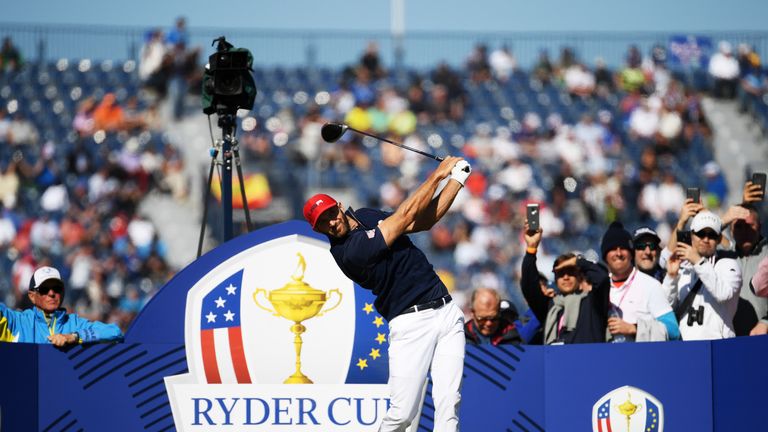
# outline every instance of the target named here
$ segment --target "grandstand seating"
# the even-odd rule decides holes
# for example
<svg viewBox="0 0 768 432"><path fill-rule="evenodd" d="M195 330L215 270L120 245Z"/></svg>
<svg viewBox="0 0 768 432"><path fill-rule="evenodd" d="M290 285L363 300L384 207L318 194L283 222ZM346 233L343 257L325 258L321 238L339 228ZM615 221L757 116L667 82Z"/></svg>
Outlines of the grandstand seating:
<svg viewBox="0 0 768 432"><path fill-rule="evenodd" d="M41 143L48 141L55 143L55 163L66 168L68 155L78 146L83 146L96 162L106 160L109 152L122 149L131 135L111 133L98 138L82 139L71 129L78 103L91 95L97 99L107 93L114 93L120 103L140 93L141 86L134 61L92 63L86 59L72 59L40 64L30 63L22 71L0 75L0 105L28 117L40 131ZM417 133L426 140L431 134L439 137L442 144L434 150L443 155L457 150L450 143L468 143L479 125L484 124L494 130L502 125L518 132L525 113L537 113L542 120L556 113L568 124L575 124L583 113L605 110L613 114L613 126L620 134L624 143L621 159L633 162L638 161L642 144L628 135L619 103L624 95L620 92L587 98L571 96L559 85L539 82L525 70L517 70L507 82L473 82L464 70L458 72L468 99L462 122L451 121L418 125ZM297 120L306 114L308 106L319 92L336 90L345 72L341 69L289 67L257 67L253 70L259 93L250 115L258 120L258 132L268 133L264 125L281 110L288 109ZM302 188L291 187L297 176L285 175L304 168L320 180L318 187L352 187L361 203L378 205L379 186L398 174L397 170L380 164L380 148L375 145L365 149L373 161L370 172L361 172L353 166L330 165L320 170L310 164L298 166L288 147L275 146L270 171L277 190L301 194ZM695 168L712 159L712 153L704 137L696 134L686 148L668 163L681 184L703 186L703 179ZM586 250L597 247L602 230L598 225L580 233L565 232L562 236L547 239L546 244L553 254L572 249ZM558 167L526 157L534 172L533 187L549 193L559 174ZM403 91L417 78L429 86L430 70L408 70L401 73L392 73L376 85L391 86ZM20 195L17 208L23 218L32 218L39 214L39 190ZM448 252L434 250L425 235L416 239L430 254L436 266L458 273ZM164 153L166 144L161 133L145 131L139 135L139 149L152 148L159 153ZM707 87L705 71L689 73L676 72L674 76L693 89L701 90ZM762 116L764 127L768 128L768 109L764 100L752 98L749 107L757 115ZM5 167L13 156L10 146L0 145L0 161ZM40 146L23 150L30 163L40 156ZM0 259L0 268L9 271L13 259L4 253ZM514 269L496 268L505 279L513 280ZM625 222L631 228L642 221L627 212ZM77 181L69 172L64 183L72 189ZM296 127L288 138L289 144L298 138L301 130ZM7 282L0 282L0 292L8 290ZM543 121L539 133L547 132ZM423 173L432 167L422 164ZM457 220L449 218L447 223L455 224ZM63 264L63 256L55 259Z"/></svg>

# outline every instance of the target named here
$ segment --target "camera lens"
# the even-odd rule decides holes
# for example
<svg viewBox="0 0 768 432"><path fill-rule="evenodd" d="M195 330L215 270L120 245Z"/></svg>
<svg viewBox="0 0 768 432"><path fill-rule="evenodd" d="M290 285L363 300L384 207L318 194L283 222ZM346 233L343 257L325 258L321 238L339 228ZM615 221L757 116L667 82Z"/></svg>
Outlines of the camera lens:
<svg viewBox="0 0 768 432"><path fill-rule="evenodd" d="M217 94L227 96L237 95L243 92L243 80L242 73L238 72L223 72L221 71L216 73L214 81L214 89Z"/></svg>

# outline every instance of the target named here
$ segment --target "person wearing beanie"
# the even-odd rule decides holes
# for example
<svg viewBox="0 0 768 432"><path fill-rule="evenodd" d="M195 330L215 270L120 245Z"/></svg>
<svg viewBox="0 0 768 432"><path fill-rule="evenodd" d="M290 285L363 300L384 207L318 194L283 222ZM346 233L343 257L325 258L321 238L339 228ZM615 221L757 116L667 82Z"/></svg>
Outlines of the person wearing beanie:
<svg viewBox="0 0 768 432"><path fill-rule="evenodd" d="M680 324L680 330L683 340L709 340L736 337L733 319L737 309L742 282L742 273L737 261L726 253L718 252L717 247L721 239L722 221L716 214L707 210L699 210L693 217L690 224L691 244L680 241L676 242L667 263L667 274L663 282L663 288L669 300L675 308L675 314Z"/></svg>
<svg viewBox="0 0 768 432"><path fill-rule="evenodd" d="M632 237L619 221L615 221L608 227L601 241L601 254L608 268L611 286L610 293L611 310L609 314L607 339L612 342L635 341L659 341L679 339L679 329L672 308L665 297L659 281L637 269L634 264L633 246Z"/></svg>
<svg viewBox="0 0 768 432"><path fill-rule="evenodd" d="M632 238L629 232L624 229L623 225L619 222L612 222L604 234L601 243L601 256L605 261L606 254L610 251L619 248L626 250L632 250Z"/></svg>
<svg viewBox="0 0 768 432"><path fill-rule="evenodd" d="M15 342L49 344L61 347L78 343L88 343L106 341L118 341L122 339L122 333L117 325L91 321L80 317L76 314L68 312L61 306L65 292L64 284L58 270L52 267L44 266L36 269L30 281L28 296L34 307L21 311L12 310L0 302L0 342Z"/></svg>

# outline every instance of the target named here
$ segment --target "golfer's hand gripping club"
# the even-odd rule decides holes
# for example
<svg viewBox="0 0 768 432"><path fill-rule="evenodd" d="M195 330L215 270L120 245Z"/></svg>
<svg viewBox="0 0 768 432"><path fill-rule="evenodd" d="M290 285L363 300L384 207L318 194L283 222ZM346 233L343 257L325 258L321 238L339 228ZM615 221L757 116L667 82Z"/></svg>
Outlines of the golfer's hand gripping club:
<svg viewBox="0 0 768 432"><path fill-rule="evenodd" d="M462 159L456 163L452 169L451 174L451 178L457 181L463 186L465 185L465 182L471 173L471 166L467 161Z"/></svg>

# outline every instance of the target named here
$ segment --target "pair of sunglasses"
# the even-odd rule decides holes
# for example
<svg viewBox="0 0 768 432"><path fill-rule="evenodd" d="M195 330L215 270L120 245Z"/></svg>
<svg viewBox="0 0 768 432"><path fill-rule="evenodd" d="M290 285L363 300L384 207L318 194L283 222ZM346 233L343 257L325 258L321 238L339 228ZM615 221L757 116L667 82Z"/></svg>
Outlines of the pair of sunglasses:
<svg viewBox="0 0 768 432"><path fill-rule="evenodd" d="M698 237L701 238L707 238L715 240L717 240L721 237L715 231L711 230L702 230L693 233Z"/></svg>
<svg viewBox="0 0 768 432"><path fill-rule="evenodd" d="M655 242L644 242L642 243L635 243L634 245L634 249L638 251L645 250L648 246L651 250L655 250L659 248L659 244Z"/></svg>
<svg viewBox="0 0 768 432"><path fill-rule="evenodd" d="M57 294L63 294L64 290L64 286L54 285L52 286L42 286L34 290L32 290L42 295L48 295L50 291L52 291Z"/></svg>
<svg viewBox="0 0 768 432"><path fill-rule="evenodd" d="M567 275L573 276L575 277L579 275L579 271L577 267L567 267L557 270L553 271L556 278L560 278Z"/></svg>

